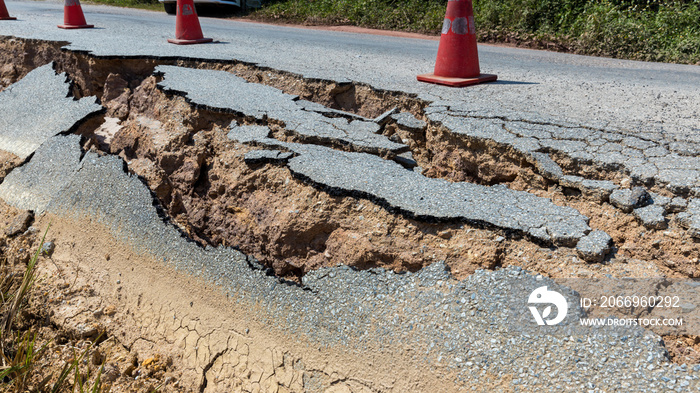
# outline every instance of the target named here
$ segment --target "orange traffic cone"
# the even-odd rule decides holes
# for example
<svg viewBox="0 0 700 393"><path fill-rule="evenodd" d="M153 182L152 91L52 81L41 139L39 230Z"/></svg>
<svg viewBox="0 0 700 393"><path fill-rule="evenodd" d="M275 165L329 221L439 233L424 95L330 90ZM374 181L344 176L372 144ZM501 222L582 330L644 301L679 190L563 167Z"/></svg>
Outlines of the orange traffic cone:
<svg viewBox="0 0 700 393"><path fill-rule="evenodd" d="M4 2L4 0L0 0L0 20L16 20L16 18L14 17L10 17Z"/></svg>
<svg viewBox="0 0 700 393"><path fill-rule="evenodd" d="M65 0L64 7L64 24L58 26L59 28L66 29L92 28L95 26L86 24L86 22L79 0Z"/></svg>
<svg viewBox="0 0 700 393"><path fill-rule="evenodd" d="M177 0L176 27L176 39L168 39L169 44L170 43L181 45L194 44L211 42L214 40L210 38L204 38L194 5L193 0Z"/></svg>
<svg viewBox="0 0 700 393"><path fill-rule="evenodd" d="M420 81L458 87L493 81L497 79L496 75L480 74L472 4L472 0L449 0L441 34L434 73L418 75L416 79Z"/></svg>

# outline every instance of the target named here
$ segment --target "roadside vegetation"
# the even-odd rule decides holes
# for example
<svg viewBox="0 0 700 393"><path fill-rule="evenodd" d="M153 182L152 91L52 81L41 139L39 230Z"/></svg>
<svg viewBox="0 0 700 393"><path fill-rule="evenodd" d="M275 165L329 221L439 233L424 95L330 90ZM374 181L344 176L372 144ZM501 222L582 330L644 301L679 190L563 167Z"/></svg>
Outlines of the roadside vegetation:
<svg viewBox="0 0 700 393"><path fill-rule="evenodd" d="M478 39L482 42L513 44L517 46L625 59L693 64L700 65L700 0L473 0ZM448 0L265 0L264 8L252 11L248 16L259 21L313 25L350 25L371 28L412 32L439 35ZM156 0L86 0L86 2L163 11L163 6ZM219 9L215 12L206 12L207 16L231 16Z"/></svg>
<svg viewBox="0 0 700 393"><path fill-rule="evenodd" d="M83 4L100 4L121 7L142 9L160 11L164 11L163 5L156 0L86 0L80 2Z"/></svg>
<svg viewBox="0 0 700 393"><path fill-rule="evenodd" d="M700 0L473 0L479 42L508 43L522 46L617 58L653 61L700 64ZM252 17L259 20L309 24L345 24L373 28L439 34L447 2L443 0L274 0L262 9L252 13Z"/></svg>
<svg viewBox="0 0 700 393"><path fill-rule="evenodd" d="M37 264L43 253L47 253L44 247L45 234L39 246L31 259L23 266L11 263L6 255L0 254L0 392L14 393L35 392L70 392L89 393L105 392L100 379L104 368L104 361L98 369L91 371L85 364L93 346L91 342L81 348L73 347L68 358L64 360L62 365L56 365L52 368L46 368L46 362L53 363L49 358L50 352L55 352L51 345L51 341L44 339L41 329L32 319L33 313L27 310L35 286Z"/></svg>

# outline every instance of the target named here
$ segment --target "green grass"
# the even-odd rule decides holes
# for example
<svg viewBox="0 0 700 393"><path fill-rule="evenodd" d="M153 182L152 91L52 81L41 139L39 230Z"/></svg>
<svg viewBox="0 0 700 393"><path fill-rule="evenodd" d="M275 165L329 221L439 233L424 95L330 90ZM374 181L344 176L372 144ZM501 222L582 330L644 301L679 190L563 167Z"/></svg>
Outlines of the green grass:
<svg viewBox="0 0 700 393"><path fill-rule="evenodd" d="M510 42L529 46L558 49L577 53L628 59L700 64L700 0L474 0L474 10L479 40L490 42ZM275 0L264 8L253 13L253 17L258 19L309 24L345 24L374 28L438 34L445 14L446 0Z"/></svg>
<svg viewBox="0 0 700 393"><path fill-rule="evenodd" d="M26 266L22 279L18 283L5 257L0 265L0 391L22 393L31 391L57 393L62 392L96 393L104 391L101 380L104 365L104 361L95 375L91 376L88 368L82 367L83 361L93 347L94 342L79 352L74 349L72 358L65 363L53 382L55 376L50 373L46 375L40 363L47 352L49 343L37 344L37 332L31 327L22 331L15 326L21 310L26 305L31 294L36 277L37 264L49 229L48 226L37 250Z"/></svg>
<svg viewBox="0 0 700 393"><path fill-rule="evenodd" d="M437 0L406 0L402 1L388 0L273 0L273 2L253 13L253 17L271 20L281 20L287 22L318 24L345 24L383 29L438 33L441 26L445 13L446 2Z"/></svg>

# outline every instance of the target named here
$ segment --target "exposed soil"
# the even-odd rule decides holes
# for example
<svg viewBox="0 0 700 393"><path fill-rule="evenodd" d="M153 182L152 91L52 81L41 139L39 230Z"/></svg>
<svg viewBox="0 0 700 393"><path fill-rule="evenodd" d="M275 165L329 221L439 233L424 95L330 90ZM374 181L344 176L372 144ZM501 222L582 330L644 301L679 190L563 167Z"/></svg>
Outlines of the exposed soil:
<svg viewBox="0 0 700 393"><path fill-rule="evenodd" d="M67 73L73 82L73 92L76 97L95 95L108 110L84 123L76 132L84 136L84 149L122 156L130 171L142 177L167 215L191 238L203 244L233 246L258 259L280 276L295 281L312 269L343 264L361 269L380 267L401 271L415 271L435 261L444 260L457 278L463 278L478 270L514 265L554 277L584 277L608 274L618 277L642 277L664 275L675 277L700 277L699 263L700 245L671 219L667 230L646 230L632 216L545 179L522 155L498 145L459 137L432 123L424 131L406 130L391 122L383 129L386 136L398 135L409 147L426 176L490 185L499 184L552 199L556 204L573 207L589 217L591 228L604 230L614 238L616 250L603 264L585 264L571 248L545 248L519 236L457 224L431 224L394 214L367 200L329 195L294 177L286 167L268 164L251 166L244 163L243 156L251 148L228 140L226 134L231 120L250 125L253 119L191 107L183 98L164 95L156 86L159 77L151 75L156 64L169 64L229 71L252 82L270 85L314 102L372 118L395 106L425 120L422 110L427 104L402 93L378 91L364 85L302 80L299 76L239 63L169 62L143 59L123 60L98 59L60 50L60 45L10 39L1 42L0 88L14 82L36 67L54 60L56 71ZM674 359L694 360L692 338L668 340ZM625 176L592 167L585 170L593 177L622 182ZM0 178L20 162L14 156L3 157ZM286 135L281 124L269 124L276 135L290 141L298 141L294 135ZM560 157L555 157L567 171L582 170ZM19 250L9 250L7 255L20 255Z"/></svg>
<svg viewBox="0 0 700 393"><path fill-rule="evenodd" d="M67 267L55 262L50 255L42 254L38 263L40 273L10 330L2 337L6 355L12 356L18 350L18 337L28 337L35 342L36 354L28 383L29 391L49 391L57 382L62 369L77 357L82 357L78 372L92 385L99 374L103 384L102 392L154 392L156 387L168 385L168 391L189 391L179 388L177 367L170 356L155 353L145 357L132 350L114 335L111 328L116 322L115 314L120 310L118 305L110 304L96 293L90 283L78 282L78 277ZM42 234L38 227L33 226L33 216L30 212L17 210L0 201L0 280L4 298L16 292L21 283L28 261L41 245ZM64 387L75 385L75 373L71 373ZM11 384L0 390L13 388Z"/></svg>
<svg viewBox="0 0 700 393"><path fill-rule="evenodd" d="M0 183L4 179L7 174L14 168L22 163L23 161L21 158L11 153L0 150Z"/></svg>
<svg viewBox="0 0 700 393"><path fill-rule="evenodd" d="M666 336L663 340L673 362L680 364L700 364L700 336Z"/></svg>

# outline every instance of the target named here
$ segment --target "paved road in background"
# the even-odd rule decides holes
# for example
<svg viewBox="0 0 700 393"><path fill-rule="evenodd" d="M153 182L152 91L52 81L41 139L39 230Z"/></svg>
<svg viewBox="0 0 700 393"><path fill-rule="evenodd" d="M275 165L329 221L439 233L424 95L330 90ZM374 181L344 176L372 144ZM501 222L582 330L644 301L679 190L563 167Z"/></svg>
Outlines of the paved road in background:
<svg viewBox="0 0 700 393"><path fill-rule="evenodd" d="M493 46L479 46L481 72L498 74L500 82L466 89L454 89L415 82L415 75L433 70L438 41L302 29L211 18L200 18L204 34L221 42L212 45L175 46L165 42L174 36L174 18L166 13L83 5L88 23L97 25L97 29L65 31L54 26L62 20L62 3L8 1L7 7L20 21L0 24L0 35L71 41L70 48L89 51L96 55L151 56L235 59L320 78L364 82L378 88L409 92L431 101L457 101L486 114L525 119L569 121L597 128L656 132L662 138L693 140L700 129L698 122L700 114L700 66L635 62Z"/></svg>

